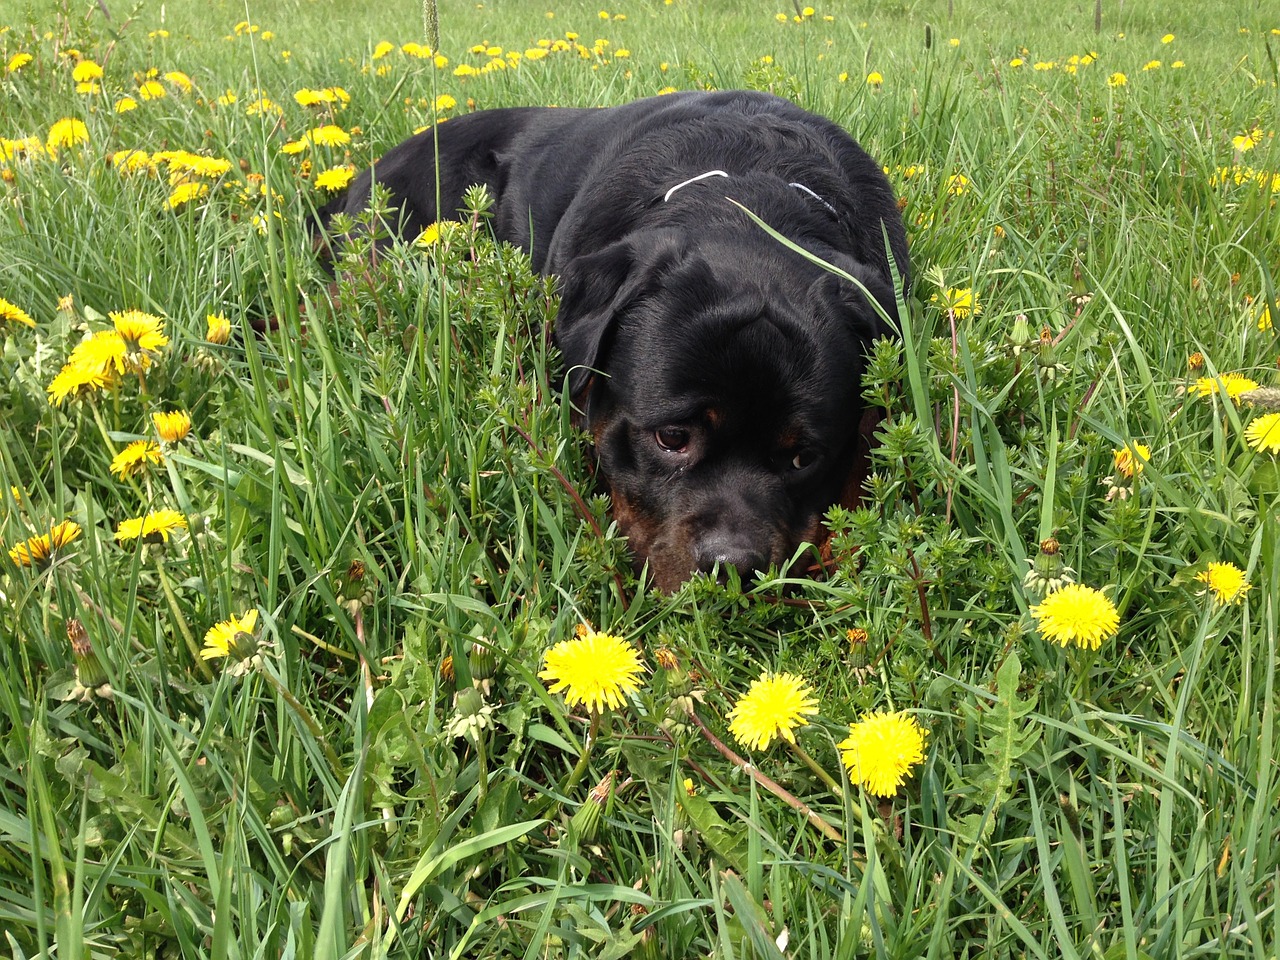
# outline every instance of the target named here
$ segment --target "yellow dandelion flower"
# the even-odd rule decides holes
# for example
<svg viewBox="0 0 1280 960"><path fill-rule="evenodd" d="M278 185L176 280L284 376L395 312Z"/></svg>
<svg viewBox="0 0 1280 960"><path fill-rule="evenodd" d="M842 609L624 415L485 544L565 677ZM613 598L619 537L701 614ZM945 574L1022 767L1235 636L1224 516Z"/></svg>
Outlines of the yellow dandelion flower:
<svg viewBox="0 0 1280 960"><path fill-rule="evenodd" d="M194 181L180 184L174 188L167 200L169 207L175 210L192 201L207 196L209 192L209 186L203 182Z"/></svg>
<svg viewBox="0 0 1280 960"><path fill-rule="evenodd" d="M10 58L6 65L6 73L15 73L33 61L33 56L25 52L19 52Z"/></svg>
<svg viewBox="0 0 1280 960"><path fill-rule="evenodd" d="M317 189L333 192L338 192L344 190L355 176L355 169L349 166L339 166L325 170L316 176L314 182Z"/></svg>
<svg viewBox="0 0 1280 960"><path fill-rule="evenodd" d="M114 329L124 343L129 355L157 353L170 342L163 330L164 320L157 316L134 309L119 312L109 312L109 318L113 321Z"/></svg>
<svg viewBox="0 0 1280 960"><path fill-rule="evenodd" d="M225 344L229 341L231 333L231 323L223 314L211 314L206 317L207 327L206 340L211 343L219 345Z"/></svg>
<svg viewBox="0 0 1280 960"><path fill-rule="evenodd" d="M435 244L440 240L442 229L439 221L437 221L425 227L415 240L414 245L425 248Z"/></svg>
<svg viewBox="0 0 1280 960"><path fill-rule="evenodd" d="M387 41L381 41L374 48L371 59L376 61L386 56L395 50L395 45Z"/></svg>
<svg viewBox="0 0 1280 960"><path fill-rule="evenodd" d="M1172 43L1175 39L1175 35L1171 33L1168 33L1161 37L1161 44L1168 44Z"/></svg>
<svg viewBox="0 0 1280 960"><path fill-rule="evenodd" d="M1258 389L1259 383L1239 373L1229 372L1216 377L1201 377L1189 388L1189 392L1201 397L1208 397L1224 394L1235 403L1242 394Z"/></svg>
<svg viewBox="0 0 1280 960"><path fill-rule="evenodd" d="M775 737L795 743L794 728L809 724L807 717L818 713L818 702L812 695L812 690L800 677L787 673L773 675L765 674L751 684L746 694L741 697L727 716L730 732L747 749L765 750Z"/></svg>
<svg viewBox="0 0 1280 960"><path fill-rule="evenodd" d="M75 146L88 141L89 136L86 125L80 119L70 118L62 118L54 123L51 127L46 140L47 149L52 154L56 154L58 150Z"/></svg>
<svg viewBox="0 0 1280 960"><path fill-rule="evenodd" d="M874 87L880 87L884 81L883 75L877 71L873 71L867 74L866 81L867 84Z"/></svg>
<svg viewBox="0 0 1280 960"><path fill-rule="evenodd" d="M193 88L193 83L191 79L188 75L181 71L174 70L167 72L163 75L163 79L178 88L185 93L190 93Z"/></svg>
<svg viewBox="0 0 1280 960"><path fill-rule="evenodd" d="M134 173L152 169L152 162L151 157L146 151L138 149L129 149L115 152L110 158L112 165L123 173Z"/></svg>
<svg viewBox="0 0 1280 960"><path fill-rule="evenodd" d="M895 794L914 767L923 762L926 733L915 718L903 712L876 711L850 726L848 737L838 745L851 782L878 796L887 797Z"/></svg>
<svg viewBox="0 0 1280 960"><path fill-rule="evenodd" d="M29 538L23 543L17 545L9 551L10 558L17 566L43 566L52 560L58 551L79 537L82 532L81 526L74 521L67 520L51 525L49 533Z"/></svg>
<svg viewBox="0 0 1280 960"><path fill-rule="evenodd" d="M1100 648L1102 641L1116 635L1119 627L1119 614L1113 602L1100 590L1079 584L1069 584L1049 594L1042 603L1030 610L1043 637L1064 647L1073 644L1082 648L1096 650Z"/></svg>
<svg viewBox="0 0 1280 960"><path fill-rule="evenodd" d="M1108 77L1107 84L1113 88L1121 87L1127 84L1127 76L1121 72L1115 72Z"/></svg>
<svg viewBox="0 0 1280 960"><path fill-rule="evenodd" d="M20 307L0 297L0 331L4 330L7 325L24 325L30 327L35 327L35 321Z"/></svg>
<svg viewBox="0 0 1280 960"><path fill-rule="evenodd" d="M645 670L638 653L632 645L616 636L587 629L577 638L560 642L546 652L544 670L539 673L539 678L552 682L550 693L564 692L567 706L584 705L593 713L622 706L627 696L640 688L639 675Z"/></svg>
<svg viewBox="0 0 1280 960"><path fill-rule="evenodd" d="M450 111L456 108L457 104L456 98L448 94L440 94L436 99L434 105L435 112L445 112Z"/></svg>
<svg viewBox="0 0 1280 960"><path fill-rule="evenodd" d="M70 354L66 366L96 372L109 378L130 368L127 346L118 333L114 330L99 331L77 343Z"/></svg>
<svg viewBox="0 0 1280 960"><path fill-rule="evenodd" d="M1260 128L1255 127L1242 134L1234 136L1232 140L1233 147L1238 151L1243 153L1253 149L1263 140L1263 134Z"/></svg>
<svg viewBox="0 0 1280 960"><path fill-rule="evenodd" d="M328 124L309 130L306 135L307 139L314 144L327 147L342 146L351 142L351 135L337 125Z"/></svg>
<svg viewBox="0 0 1280 960"><path fill-rule="evenodd" d="M99 369L67 363L54 378L47 387L50 402L55 406L61 406L66 399L80 399L97 391L108 389L115 384L113 373Z"/></svg>
<svg viewBox="0 0 1280 960"><path fill-rule="evenodd" d="M225 158L201 156L187 151L178 151L168 160L171 173L171 182L175 182L175 175L180 176L187 173L211 179L216 179L231 171L231 162Z"/></svg>
<svg viewBox="0 0 1280 960"><path fill-rule="evenodd" d="M152 414L152 420L161 442L172 444L180 442L188 436L192 425L190 415L184 411L172 411L168 412L156 412Z"/></svg>
<svg viewBox="0 0 1280 960"><path fill-rule="evenodd" d="M118 114L126 113L137 109L139 105L137 100L129 96L123 96L114 104L114 111Z"/></svg>
<svg viewBox="0 0 1280 960"><path fill-rule="evenodd" d="M168 542L172 533L188 527L188 522L185 516L177 511L165 509L151 512L142 517L126 519L118 525L114 538L119 542L137 539Z"/></svg>
<svg viewBox="0 0 1280 960"><path fill-rule="evenodd" d="M1245 438L1250 447L1259 452L1267 452L1273 454L1280 454L1280 412L1273 412L1258 417L1250 423L1245 432Z"/></svg>
<svg viewBox="0 0 1280 960"><path fill-rule="evenodd" d="M160 446L156 442L147 440L137 440L126 445L113 459L109 468L111 473L122 479L144 473L150 464L160 465L165 461Z"/></svg>
<svg viewBox="0 0 1280 960"><path fill-rule="evenodd" d="M1206 584L1206 591L1218 606L1242 602L1251 586L1246 577L1245 571L1230 562L1211 562L1204 571L1196 575L1195 579Z"/></svg>
<svg viewBox="0 0 1280 960"><path fill-rule="evenodd" d="M1257 329L1262 332L1267 332L1271 330L1273 325L1270 308L1270 304L1265 304L1259 316L1257 322Z"/></svg>
<svg viewBox="0 0 1280 960"><path fill-rule="evenodd" d="M969 185L969 180L964 174L955 174L948 177L946 184L947 190L950 195L959 196L966 192Z"/></svg>
<svg viewBox="0 0 1280 960"><path fill-rule="evenodd" d="M1129 443L1124 448L1113 450L1113 458L1116 471L1125 478L1131 479L1142 472L1146 463L1150 461L1150 449L1146 445L1138 443Z"/></svg>
<svg viewBox="0 0 1280 960"><path fill-rule="evenodd" d="M246 660L257 652L257 644L253 634L257 623L258 612L255 607L239 617L234 616L218 623L207 631L204 637L204 646L200 653L202 659L210 660L230 657L237 660Z"/></svg>
<svg viewBox="0 0 1280 960"><path fill-rule="evenodd" d="M166 88L158 80L147 80L139 84L138 91L139 97L145 101L155 100L163 98L167 95Z"/></svg>
<svg viewBox="0 0 1280 960"><path fill-rule="evenodd" d="M88 60L81 60L75 67L72 72L72 79L77 83L86 83L100 79L104 76L102 67L94 61Z"/></svg>
<svg viewBox="0 0 1280 960"><path fill-rule="evenodd" d="M283 114L283 108L267 97L262 97L246 104L245 109L246 116L264 115L270 113L277 115Z"/></svg>
<svg viewBox="0 0 1280 960"><path fill-rule="evenodd" d="M957 318L964 319L981 314L982 308L976 293L972 288L947 288L940 298L936 294L932 299L936 302L940 302L945 309L954 313Z"/></svg>
<svg viewBox="0 0 1280 960"><path fill-rule="evenodd" d="M1143 72L1159 69L1162 65L1160 60L1151 60L1142 67Z"/></svg>
<svg viewBox="0 0 1280 960"><path fill-rule="evenodd" d="M1009 62L1009 67L1016 69L1022 67L1024 64L1024 59L1020 57L1014 57Z"/></svg>

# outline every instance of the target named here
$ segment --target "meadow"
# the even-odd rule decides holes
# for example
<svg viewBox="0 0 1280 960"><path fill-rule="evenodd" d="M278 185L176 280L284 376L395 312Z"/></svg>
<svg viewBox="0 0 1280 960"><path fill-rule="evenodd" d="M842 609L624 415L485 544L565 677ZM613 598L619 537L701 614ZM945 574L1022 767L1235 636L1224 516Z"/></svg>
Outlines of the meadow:
<svg viewBox="0 0 1280 960"><path fill-rule="evenodd" d="M4 1L0 13L0 946L11 957L860 957L1275 958L1280 874L1280 773L1276 769L1280 491L1280 348L1274 327L1280 266L1280 12L1253 1L1046 4L941 0L815 4L664 0L420 2L143 3ZM559 389L554 284L485 230L485 201L369 267L357 248L332 292L312 250L311 213L353 174L414 130L477 109L518 104L609 105L670 90L736 87L770 90L841 122L884 166L902 199L914 263L900 339L875 345L864 393L886 410L862 506L830 510L830 541L748 586L697 579L668 596L637 580Z"/></svg>

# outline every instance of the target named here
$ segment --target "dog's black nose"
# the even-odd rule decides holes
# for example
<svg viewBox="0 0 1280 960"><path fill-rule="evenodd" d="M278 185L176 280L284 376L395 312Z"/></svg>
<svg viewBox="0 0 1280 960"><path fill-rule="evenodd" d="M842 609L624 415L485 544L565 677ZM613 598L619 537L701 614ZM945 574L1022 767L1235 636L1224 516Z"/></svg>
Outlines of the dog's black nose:
<svg viewBox="0 0 1280 960"><path fill-rule="evenodd" d="M744 538L728 533L711 534L699 544L695 559L697 564L696 572L709 573L716 571L719 582L726 583L729 567L735 568L743 582L749 581L757 570L764 570L768 565L767 558L757 547Z"/></svg>

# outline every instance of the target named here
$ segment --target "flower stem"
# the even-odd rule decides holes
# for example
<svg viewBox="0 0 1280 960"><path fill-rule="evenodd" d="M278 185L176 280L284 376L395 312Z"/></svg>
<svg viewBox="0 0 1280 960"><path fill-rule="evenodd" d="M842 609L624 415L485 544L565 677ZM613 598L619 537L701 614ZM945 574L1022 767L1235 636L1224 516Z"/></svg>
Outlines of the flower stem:
<svg viewBox="0 0 1280 960"><path fill-rule="evenodd" d="M796 742L790 742L789 745L792 750L834 794L838 798L843 799L843 791L838 782L831 777L823 767L819 764Z"/></svg>
<svg viewBox="0 0 1280 960"><path fill-rule="evenodd" d="M603 714L599 711L592 711L590 725L581 754L574 768L560 790L561 794L566 794L571 790L587 771L592 750L596 740Z"/></svg>
<svg viewBox="0 0 1280 960"><path fill-rule="evenodd" d="M810 824L830 839L838 843L843 843L844 839L839 830L821 817L811 808L764 774L722 742L703 722L691 707L687 713L707 740L724 756L744 771L762 787L779 798L806 817Z"/></svg>
<svg viewBox="0 0 1280 960"><path fill-rule="evenodd" d="M301 703L271 670L263 668L262 672L280 695L303 723L321 748L335 773L339 772L342 768L336 753L321 727Z"/></svg>
<svg viewBox="0 0 1280 960"><path fill-rule="evenodd" d="M200 656L200 649L182 612L178 600L165 571L162 559L157 554L156 561L156 566L160 583L170 608L171 612L197 667L205 680L210 680L213 676L212 672L205 660Z"/></svg>

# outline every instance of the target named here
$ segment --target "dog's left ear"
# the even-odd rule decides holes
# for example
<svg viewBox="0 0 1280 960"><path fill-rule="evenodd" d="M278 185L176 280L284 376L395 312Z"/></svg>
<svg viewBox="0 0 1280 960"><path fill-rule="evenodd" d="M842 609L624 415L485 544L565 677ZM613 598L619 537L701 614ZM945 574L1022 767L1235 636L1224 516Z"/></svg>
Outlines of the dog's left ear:
<svg viewBox="0 0 1280 960"><path fill-rule="evenodd" d="M634 236L614 243L596 252L576 257L560 272L561 300L554 326L554 339L563 354L571 396L577 402L592 383L594 375L605 368L620 317L631 304L657 288L668 269L679 261L684 249L684 243L673 234Z"/></svg>
<svg viewBox="0 0 1280 960"><path fill-rule="evenodd" d="M895 337L899 336L897 301L892 285L876 270L849 257L838 257L834 263L859 282L855 284L834 274L827 274L815 284L815 295L829 303L836 302L844 305L844 313L852 325L852 332L865 344L882 337ZM887 323L876 304L891 321Z"/></svg>

